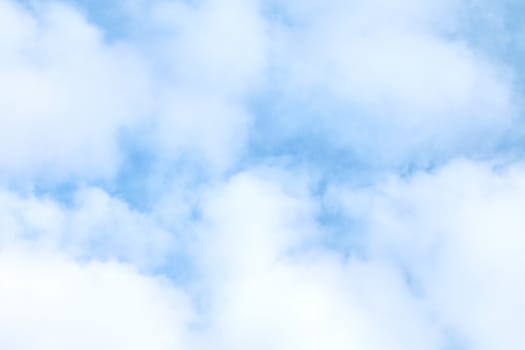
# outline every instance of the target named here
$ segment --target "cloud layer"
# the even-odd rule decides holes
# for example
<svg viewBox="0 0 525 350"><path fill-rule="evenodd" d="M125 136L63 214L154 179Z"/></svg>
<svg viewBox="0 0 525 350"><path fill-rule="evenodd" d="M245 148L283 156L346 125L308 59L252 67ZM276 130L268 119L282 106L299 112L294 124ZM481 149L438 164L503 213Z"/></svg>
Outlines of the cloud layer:
<svg viewBox="0 0 525 350"><path fill-rule="evenodd" d="M0 0L0 313L0 347L23 350L108 349L250 349L463 350L515 349L525 347L521 326L524 322L525 264L522 252L525 224L520 211L525 193L525 169L522 157L522 106L521 29L515 18L524 10L512 1L492 5L484 1L338 1L209 0L199 1L130 0L116 4L81 1L30 1Z"/></svg>

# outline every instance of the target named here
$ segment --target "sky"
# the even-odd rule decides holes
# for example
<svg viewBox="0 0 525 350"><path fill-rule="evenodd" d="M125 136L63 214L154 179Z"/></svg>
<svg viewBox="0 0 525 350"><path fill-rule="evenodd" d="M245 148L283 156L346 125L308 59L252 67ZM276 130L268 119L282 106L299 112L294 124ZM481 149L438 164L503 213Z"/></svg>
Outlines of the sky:
<svg viewBox="0 0 525 350"><path fill-rule="evenodd" d="M324 0L0 0L0 348L18 350L310 350L512 350L525 348L525 160L525 23L525 4L518 0Z"/></svg>

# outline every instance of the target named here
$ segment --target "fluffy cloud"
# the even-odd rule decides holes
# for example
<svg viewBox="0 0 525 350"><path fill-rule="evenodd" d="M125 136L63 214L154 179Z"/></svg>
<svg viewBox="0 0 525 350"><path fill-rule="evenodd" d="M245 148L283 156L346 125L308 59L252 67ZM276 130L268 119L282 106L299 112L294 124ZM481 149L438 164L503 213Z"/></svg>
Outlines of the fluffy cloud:
<svg viewBox="0 0 525 350"><path fill-rule="evenodd" d="M104 191L94 188L85 188L76 192L72 205L68 207L49 198L23 197L6 190L0 191L0 225L2 229L0 244L8 247L34 245L54 251L64 251L71 257L82 259L118 260L129 263L146 270L157 268L166 263L166 258L176 250L176 241L174 235L165 230L154 216L132 210L126 203L110 196Z"/></svg>
<svg viewBox="0 0 525 350"><path fill-rule="evenodd" d="M271 347L276 349L313 348L323 345L336 349L347 348L348 344L361 349L380 349L387 345L397 349L440 348L440 333L419 301L414 300L399 271L379 261L347 260L337 253L318 249L315 243L323 233L315 222L316 205L305 184L288 174L268 170L241 174L209 191L201 201L202 220L196 229L197 234L190 248L199 278L183 290L165 280L139 275L135 266L141 267L142 259L135 259L137 249L148 251L150 242L156 238L150 221L141 232L139 218L120 203L97 190L82 190L77 196L76 204L67 212L53 202L34 198L23 199L4 192L2 226L8 234L3 236L0 275L2 286L1 301L6 305L4 317L0 317L2 343L22 349L42 348L59 349L71 346L148 346L153 349L194 348L201 349L220 348ZM387 297L382 292L383 288L391 291ZM156 247L157 259L163 250ZM172 260L170 269L178 269Z"/></svg>
<svg viewBox="0 0 525 350"><path fill-rule="evenodd" d="M86 178L94 178L110 176L116 172L119 164L118 131L133 122L140 114L143 107L143 86L146 80L139 59L130 47L124 44L110 45L104 42L103 35L99 29L90 24L74 10L59 4L44 5L32 15L18 4L10 1L1 1L1 49L0 117L2 146L0 152L0 167L4 178L10 175L31 177L41 175L58 180L66 176L78 176Z"/></svg>
<svg viewBox="0 0 525 350"><path fill-rule="evenodd" d="M192 156L204 161L210 169L215 168L223 170L234 164L243 151L253 118L244 99L259 85L266 67L268 39L265 31L266 25L254 1L223 1L208 1L200 3L168 2L154 2L144 10L148 15L144 25L154 34L156 39L146 45L154 54L148 57L156 66L161 67L163 76L160 80L163 88L159 91L156 140L158 150L172 158L188 151Z"/></svg>
<svg viewBox="0 0 525 350"><path fill-rule="evenodd" d="M216 0L194 1L133 0L110 6L115 18L100 13L85 1L0 1L0 347L28 350L95 349L320 349L511 349L525 346L521 331L525 285L521 248L525 222L521 217L525 187L525 169L519 161L507 165L498 157L517 154L512 148L520 134L520 68L478 40L469 25L485 20L473 17L495 10L491 23L507 20L505 11L481 1L330 1ZM416 170L428 164L433 166L430 172ZM64 201L62 187L72 196ZM401 176L394 169L411 169Z"/></svg>
<svg viewBox="0 0 525 350"><path fill-rule="evenodd" d="M111 349L116 348L141 349L145 347L161 350L186 348L187 336L195 315L190 296L170 280L157 274L169 265L171 269L183 269L171 261L177 248L174 234L167 232L153 216L132 210L123 202L96 188L84 188L77 191L70 207L51 199L32 196L21 196L3 189L0 194L0 306L2 310L0 317L0 345L23 350L38 349L60 350L74 347L82 349Z"/></svg>
<svg viewBox="0 0 525 350"><path fill-rule="evenodd" d="M319 245L327 228L317 222L319 207L306 182L294 175L268 169L240 174L208 191L200 201L201 218L189 247L196 270L192 286L180 287L138 274L133 266L141 266L142 259L133 259L137 247L147 250L144 244L157 238L150 233L154 223L148 221L140 228L144 218L98 190L80 191L75 205L68 214L51 202L3 195L2 228L14 237L3 235L1 268L3 285L2 295L9 317L2 319L3 343L27 350L37 346L58 349L81 342L102 347L117 344L148 344L152 349L197 348L243 349L247 347L280 349L329 347L336 350L352 346L358 349L437 349L464 346L476 349L507 348L523 343L520 330L523 263L519 248L524 224L519 211L525 180L523 166L495 168L486 164L459 161L433 174L418 174L407 180L393 179L387 183L365 190L338 189L336 193L348 217L360 222L360 232L347 232L362 235L361 251L340 252ZM67 243L48 245L45 240L59 242L62 236L78 240L76 247L87 254L88 258L69 253ZM108 258L89 243L90 237L106 243ZM157 337L135 339L129 336L152 328ZM77 231L63 233L60 223L69 220ZM122 257L129 265L111 262ZM49 318L51 308L56 311L57 318ZM79 229L85 226L87 237ZM87 308L87 299L95 304Z"/></svg>
<svg viewBox="0 0 525 350"><path fill-rule="evenodd" d="M2 249L0 260L0 304L2 311L0 318L0 342L2 346L20 350L41 349L47 350L84 349L112 349L116 348L137 349L149 348L163 350L183 348L184 344L182 333L192 316L186 296L164 280L140 275L130 267L113 263L96 263L80 264L59 256L31 251Z"/></svg>
<svg viewBox="0 0 525 350"><path fill-rule="evenodd" d="M259 144L273 154L303 135L317 135L324 147L356 155L360 161L376 165L413 163L424 164L461 155L471 156L494 151L512 131L519 107L514 89L513 71L495 57L471 45L471 31L465 30L464 17L470 5L454 1L402 1L394 6L379 0L365 4L330 1L323 4L289 2L251 1L243 2L229 0L198 2L135 2L121 11L122 27L130 33L112 38L110 28L98 28L71 7L47 1L29 11L11 1L3 2L6 31L1 40L3 53L2 116L4 145L0 160L5 173L33 178L36 172L52 178L111 179L119 170L126 153L120 138L124 132L130 140L147 139L146 148L165 164L188 158L201 162L210 171L223 171L235 166L238 159L251 154L254 134L261 134Z"/></svg>
<svg viewBox="0 0 525 350"><path fill-rule="evenodd" d="M419 174L407 180L395 179L365 194L361 193L343 195L346 209L358 220L365 223L366 231L364 235L371 259L386 260L402 269L410 279L414 291L429 302L430 310L439 323L455 332L467 348L481 349L522 347L525 342L519 326L524 323L522 296L525 291L524 269L525 263L520 248L523 244L525 223L521 210L525 188L525 172L522 164L501 167L464 161L459 161L430 174Z"/></svg>
<svg viewBox="0 0 525 350"><path fill-rule="evenodd" d="M395 349L440 348L439 330L432 327L431 320L418 301L413 299L399 272L379 262L367 262L357 259L346 260L340 255L319 249L312 243L320 233L315 222L315 204L300 186L289 186L293 181L285 176L271 177L254 174L241 174L235 178L205 205L201 250L205 280L209 281L206 289L210 294L211 304L207 318L210 325L207 333L198 334L200 342L219 344L219 348L315 349L321 347L333 349L382 349L386 346ZM295 187L294 192L285 189ZM388 295L382 293L387 288Z"/></svg>
<svg viewBox="0 0 525 350"><path fill-rule="evenodd" d="M6 180L22 175L30 180L38 176L57 182L71 178L86 180L113 179L124 161L123 137L147 139L156 157L169 161L190 157L206 163L212 168L224 169L231 165L242 150L251 120L250 114L241 99L262 74L265 63L265 43L264 24L254 7L234 2L226 7L218 2L195 8L191 5L155 3L145 9L145 20L139 21L155 40L137 35L128 40L108 39L109 34L86 20L78 11L64 4L49 2L31 6L31 12L15 2L5 0L2 4L3 27L0 46L2 59L1 107L0 112L3 145L0 155L0 167ZM229 46L219 40L221 36L230 36ZM234 26L244 22L244 31L237 31Z"/></svg>
<svg viewBox="0 0 525 350"><path fill-rule="evenodd" d="M296 7L288 8L291 18L275 31L276 55L272 57L277 74L274 83L279 94L270 110L279 124L292 134L283 137L292 138L309 131L322 132L323 140L334 147L346 147L367 162L378 164L397 164L416 161L430 161L439 158L483 152L494 147L512 123L516 115L516 107L514 99L512 73L506 66L471 45L468 37L457 29L461 26L460 15L466 6L455 2L404 1L393 4L383 1L374 1L365 3L333 1L322 5L311 13L294 17Z"/></svg>

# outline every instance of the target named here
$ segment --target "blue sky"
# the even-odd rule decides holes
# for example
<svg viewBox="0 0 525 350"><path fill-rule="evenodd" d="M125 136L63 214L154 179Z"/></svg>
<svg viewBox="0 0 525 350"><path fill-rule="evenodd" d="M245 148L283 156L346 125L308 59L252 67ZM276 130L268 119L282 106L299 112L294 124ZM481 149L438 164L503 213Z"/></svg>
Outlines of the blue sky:
<svg viewBox="0 0 525 350"><path fill-rule="evenodd" d="M525 307L524 208L525 184L523 103L524 87L525 28L520 20L525 8L519 1L451 0L350 1L274 0L147 0L102 1L0 0L0 348L23 350L110 349L195 350L240 349L471 350L514 349L525 348Z"/></svg>

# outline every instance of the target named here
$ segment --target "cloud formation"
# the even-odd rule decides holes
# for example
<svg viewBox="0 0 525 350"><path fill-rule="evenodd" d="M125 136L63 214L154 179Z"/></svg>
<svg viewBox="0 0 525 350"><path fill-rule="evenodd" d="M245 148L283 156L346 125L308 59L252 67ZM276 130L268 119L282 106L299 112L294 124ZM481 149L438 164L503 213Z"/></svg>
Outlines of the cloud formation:
<svg viewBox="0 0 525 350"><path fill-rule="evenodd" d="M90 24L77 12L63 4L47 4L35 10L35 15L29 13L19 4L9 1L1 1L2 61L2 81L0 87L1 94L2 150L0 156L0 167L4 177L15 176L47 176L57 179L72 176L91 178L109 176L115 173L119 164L118 135L119 129L133 124L145 102L141 99L146 78L142 71L140 60L127 45L109 45L103 42L101 30Z"/></svg>
<svg viewBox="0 0 525 350"><path fill-rule="evenodd" d="M521 253L525 224L520 211L525 193L525 170L522 157L522 78L519 39L524 32L515 22L519 9L514 2L407 0L340 1L208 0L201 1L133 0L113 4L72 0L0 0L0 313L0 347L19 350L106 349L250 349L463 350L515 349L525 347L522 331L525 262ZM507 45L494 45L497 36Z"/></svg>
<svg viewBox="0 0 525 350"><path fill-rule="evenodd" d="M407 181L393 180L381 186L372 193L367 193L366 199L358 205L368 205L369 211L359 219L365 221L370 258L387 260L399 265L411 280L417 293L429 301L431 310L440 323L456 332L472 349L511 348L524 344L524 339L519 325L523 322L523 304L521 300L525 285L522 278L524 262L521 248L524 238L522 233L525 223L520 212L522 206L525 176L522 163L509 167L495 168L489 164L457 161L432 174L419 174ZM343 201L350 201L349 209L352 213L352 195L348 194Z"/></svg>

